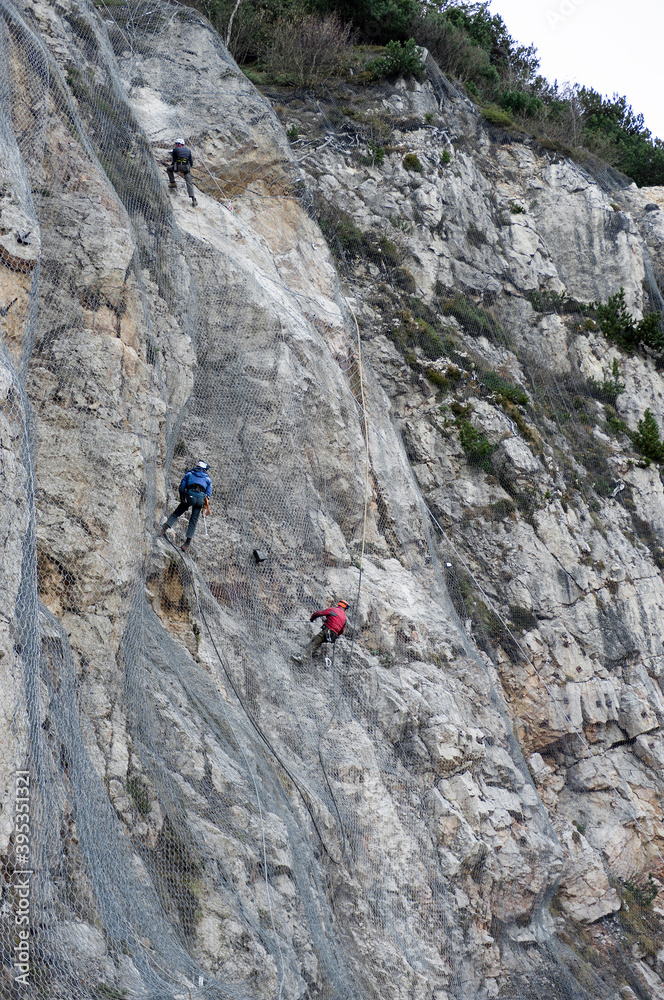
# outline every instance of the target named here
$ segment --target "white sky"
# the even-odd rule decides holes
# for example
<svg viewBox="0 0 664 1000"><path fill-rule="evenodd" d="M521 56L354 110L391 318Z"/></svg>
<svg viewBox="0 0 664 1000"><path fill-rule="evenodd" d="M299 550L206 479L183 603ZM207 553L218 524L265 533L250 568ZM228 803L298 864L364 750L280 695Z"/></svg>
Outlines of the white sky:
<svg viewBox="0 0 664 1000"><path fill-rule="evenodd" d="M540 60L540 73L551 82L579 82L609 97L616 93L626 96L636 114L641 113L652 134L664 139L664 0L491 0L490 13L500 14L511 36L521 44L535 44Z"/></svg>

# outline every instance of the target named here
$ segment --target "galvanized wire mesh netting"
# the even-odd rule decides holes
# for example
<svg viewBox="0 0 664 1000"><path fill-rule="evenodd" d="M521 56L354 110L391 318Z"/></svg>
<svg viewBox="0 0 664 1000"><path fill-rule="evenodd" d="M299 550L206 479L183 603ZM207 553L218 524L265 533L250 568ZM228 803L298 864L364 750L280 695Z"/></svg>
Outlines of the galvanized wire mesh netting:
<svg viewBox="0 0 664 1000"><path fill-rule="evenodd" d="M571 883L583 824L570 847L554 821L551 773L592 757L590 745L634 744L647 729L629 721L649 703L657 727L656 692L626 708L609 704L617 689L609 675L618 660L634 690L657 674L661 537L649 518L660 479L630 481L636 455L658 461L647 420L633 450L620 404L626 378L659 384L657 364L634 353L655 322L636 331L616 299L593 304L560 294L551 275L526 298L495 289L487 256L485 298L444 270L428 286L410 241L439 194L456 190L459 217L478 196L449 180L440 151L431 191L417 187L398 218L386 203L383 233L353 224L353 203L334 173L376 150L375 115L366 136L338 93L298 96L304 139L295 155L269 103L255 92L198 13L170 3L24 3L2 6L1 128L0 419L4 609L0 617L2 844L2 995L47 997L356 996L478 997L615 996L624 981L641 990L659 925L655 909L662 832L620 772L622 817L639 870L602 871L596 922L548 907L562 877ZM550 505L597 524L593 543L623 551L627 532L643 573L639 630L600 597L574 684L543 655L532 628L546 617L548 592L534 585ZM201 458L211 463L213 517L200 520L190 555L181 555L182 521L163 539L157 531L176 503L179 476ZM311 610L350 600L352 630L323 659L301 662ZM575 605L587 597L578 566L597 574L614 597L621 581L591 552L561 567L556 586ZM441 117L434 139L447 149L460 120L434 66L419 93ZM180 134L194 150L196 208L181 183L169 191L163 162ZM522 591L495 567L519 547L507 529L519 521L540 531L519 563ZM588 339L560 370L550 364L552 334ZM476 250L491 241L476 222L465 233ZM378 103L405 100L401 89L386 85ZM616 923L620 889L633 923ZM464 462L467 497L453 488ZM579 770L577 784L604 789ZM455 518L463 498L470 516Z"/></svg>

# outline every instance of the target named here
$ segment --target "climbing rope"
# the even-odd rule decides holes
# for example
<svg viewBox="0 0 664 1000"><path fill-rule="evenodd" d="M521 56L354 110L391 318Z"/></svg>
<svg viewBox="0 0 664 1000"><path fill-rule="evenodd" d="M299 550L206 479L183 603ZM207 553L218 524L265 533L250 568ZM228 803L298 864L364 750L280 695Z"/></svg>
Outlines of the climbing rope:
<svg viewBox="0 0 664 1000"><path fill-rule="evenodd" d="M194 595L198 611L225 676L234 694L244 713L260 739L296 788L311 819L322 847L332 862L338 864L330 852L321 833L317 822L307 798L301 786L281 756L247 707L220 652L202 606L199 599L193 572L187 567L187 572ZM166 539L176 552L178 551L174 543L166 537ZM186 567L186 558L182 560Z"/></svg>

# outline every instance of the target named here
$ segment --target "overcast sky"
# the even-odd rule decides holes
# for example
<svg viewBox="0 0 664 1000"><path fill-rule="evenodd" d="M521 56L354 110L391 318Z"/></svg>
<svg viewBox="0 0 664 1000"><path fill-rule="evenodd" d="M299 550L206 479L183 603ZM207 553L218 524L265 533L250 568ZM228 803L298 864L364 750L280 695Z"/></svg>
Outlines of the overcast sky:
<svg viewBox="0 0 664 1000"><path fill-rule="evenodd" d="M534 44L540 57L540 72L549 80L584 84L609 97L616 93L626 96L635 113L641 113L653 135L664 139L664 0L491 0L490 12L501 15L511 36L522 44Z"/></svg>

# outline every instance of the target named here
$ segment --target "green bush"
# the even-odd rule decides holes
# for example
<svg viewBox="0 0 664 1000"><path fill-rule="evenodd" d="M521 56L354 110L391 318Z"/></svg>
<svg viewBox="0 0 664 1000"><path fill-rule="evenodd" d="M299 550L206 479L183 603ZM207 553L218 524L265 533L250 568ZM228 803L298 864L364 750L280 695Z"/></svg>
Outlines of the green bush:
<svg viewBox="0 0 664 1000"><path fill-rule="evenodd" d="M651 348L658 351L664 350L664 335L660 329L659 313L650 313L637 322L633 318L626 307L623 287L617 293L610 297L605 305L595 303L595 315L599 326L603 334L610 340L615 342L625 349L633 351L642 343Z"/></svg>
<svg viewBox="0 0 664 1000"><path fill-rule="evenodd" d="M491 104L482 108L482 113L485 119L495 126L510 128L515 125L513 117L507 112L495 104Z"/></svg>
<svg viewBox="0 0 664 1000"><path fill-rule="evenodd" d="M605 377L602 382L592 378L587 379L587 385L589 394L600 402L614 406L619 395L625 392L626 387L621 379L621 375L617 359L613 359L611 370L609 375Z"/></svg>
<svg viewBox="0 0 664 1000"><path fill-rule="evenodd" d="M444 14L453 25L464 30L472 43L489 51L493 48L502 45L508 47L513 41L509 36L505 25L500 15L490 15L489 10L489 2L484 2L476 5L460 6L448 9Z"/></svg>
<svg viewBox="0 0 664 1000"><path fill-rule="evenodd" d="M664 143L658 138L653 139L650 131L646 128L642 114L635 114L626 97L615 94L609 99L590 88L579 87L575 96L582 110L585 140L591 145L599 141L604 155L616 166L634 179L638 186L661 185L664 181Z"/></svg>
<svg viewBox="0 0 664 1000"><path fill-rule="evenodd" d="M386 334L402 352L406 353L413 348L419 348L427 359L433 361L449 354L454 345L449 339L443 339L436 329L424 320L410 316L405 318L401 325L388 327ZM406 358L409 364L417 367L417 355L411 352L413 358Z"/></svg>
<svg viewBox="0 0 664 1000"><path fill-rule="evenodd" d="M415 296L400 296L399 307L395 312L385 303L384 313L386 324L384 331L403 354L408 364L421 371L421 367L415 348L431 361L453 354L457 347L456 343L449 335L450 330L437 328L436 311Z"/></svg>
<svg viewBox="0 0 664 1000"><path fill-rule="evenodd" d="M489 63L478 68L478 75L491 85L497 86L500 81L500 76L496 68L493 64Z"/></svg>
<svg viewBox="0 0 664 1000"><path fill-rule="evenodd" d="M490 457L494 449L485 435L477 431L467 419L460 419L459 424L459 439L469 464L481 468L487 472L491 471Z"/></svg>
<svg viewBox="0 0 664 1000"><path fill-rule="evenodd" d="M368 154L361 159L365 164L379 166L383 163L386 151L384 147L375 143L374 140L370 140L368 150Z"/></svg>
<svg viewBox="0 0 664 1000"><path fill-rule="evenodd" d="M425 369L425 373L428 380L443 392L447 391L450 388L451 382L449 378L437 369L429 366Z"/></svg>
<svg viewBox="0 0 664 1000"><path fill-rule="evenodd" d="M543 313L553 313L562 314L579 313L583 315L594 312L594 306L582 303L575 299L567 296L565 292L558 293L547 290L536 290L529 293L528 297L533 310Z"/></svg>
<svg viewBox="0 0 664 1000"><path fill-rule="evenodd" d="M149 814L151 810L149 791L143 780L137 776L133 776L128 779L127 785L127 789L137 810L143 815Z"/></svg>
<svg viewBox="0 0 664 1000"><path fill-rule="evenodd" d="M615 434L629 434L629 428L625 421L618 417L618 415L611 405L608 403L606 422L607 428Z"/></svg>
<svg viewBox="0 0 664 1000"><path fill-rule="evenodd" d="M651 873L648 873L648 884L640 886L632 881L625 881L624 886L634 902L639 906L645 908L651 907L659 892L659 889Z"/></svg>
<svg viewBox="0 0 664 1000"><path fill-rule="evenodd" d="M321 229L331 250L338 259L346 260L350 257L355 258L364 257L373 262L385 266L393 273L402 263L403 253L395 243L382 233L374 231L361 231L350 215L322 200L318 203L318 221Z"/></svg>
<svg viewBox="0 0 664 1000"><path fill-rule="evenodd" d="M440 304L443 314L454 316L460 323L466 332L475 337L484 336L491 341L506 340L506 336L498 321L488 312L477 305L470 299L462 295L458 294L452 298L442 300Z"/></svg>
<svg viewBox="0 0 664 1000"><path fill-rule="evenodd" d="M420 319L416 321L418 330L417 341L425 356L431 360L436 360L450 352L449 340L442 339L439 333L428 323L424 320Z"/></svg>
<svg viewBox="0 0 664 1000"><path fill-rule="evenodd" d="M632 441L635 449L649 461L660 463L664 462L664 445L661 440L658 425L651 411L646 408L643 418L638 422L637 431L632 434Z"/></svg>
<svg viewBox="0 0 664 1000"><path fill-rule="evenodd" d="M403 43L397 40L393 40L387 43L384 55L373 60L367 65L367 71L377 78L399 76L412 76L420 80L427 74L421 59L422 50L416 44L412 37Z"/></svg>
<svg viewBox="0 0 664 1000"><path fill-rule="evenodd" d="M422 173L423 171L423 165L415 153L408 153L403 157L402 164L406 171Z"/></svg>
<svg viewBox="0 0 664 1000"><path fill-rule="evenodd" d="M362 33L365 40L377 44L384 44L393 40L405 41L411 33L411 26L421 13L421 5L419 0L317 0L314 5L321 12L330 13L335 12L343 21L351 21Z"/></svg>
<svg viewBox="0 0 664 1000"><path fill-rule="evenodd" d="M236 61L242 65L257 59L269 44L272 23L283 14L282 5L258 2L254 5L241 3L237 9L235 0L184 0L187 6L191 6L201 11L209 20L222 37Z"/></svg>
<svg viewBox="0 0 664 1000"><path fill-rule="evenodd" d="M418 44L427 48L445 73L461 80L472 97L479 97L479 92L474 80L480 81L483 87L487 87L487 80L483 72L492 65L490 52L474 43L463 26L454 24L447 14L422 8L420 16L412 26L412 31Z"/></svg>
<svg viewBox="0 0 664 1000"><path fill-rule="evenodd" d="M368 254L373 255L379 254L381 261L391 268L396 268L402 263L403 255L397 244L382 234L374 235L376 234L364 234L364 244Z"/></svg>
<svg viewBox="0 0 664 1000"><path fill-rule="evenodd" d="M481 377L487 388L494 393L500 400L505 399L517 405L527 405L529 401L529 397L521 387L504 379L493 370L490 370L483 373Z"/></svg>
<svg viewBox="0 0 664 1000"><path fill-rule="evenodd" d="M333 254L340 259L344 259L348 256L356 257L362 254L364 250L364 240L362 231L356 225L351 216L341 210L337 210L325 203L320 210L318 221L322 232Z"/></svg>
<svg viewBox="0 0 664 1000"><path fill-rule="evenodd" d="M513 114L531 117L543 108L543 101L540 97L522 90L506 90L501 93L498 99L499 106L504 110Z"/></svg>

